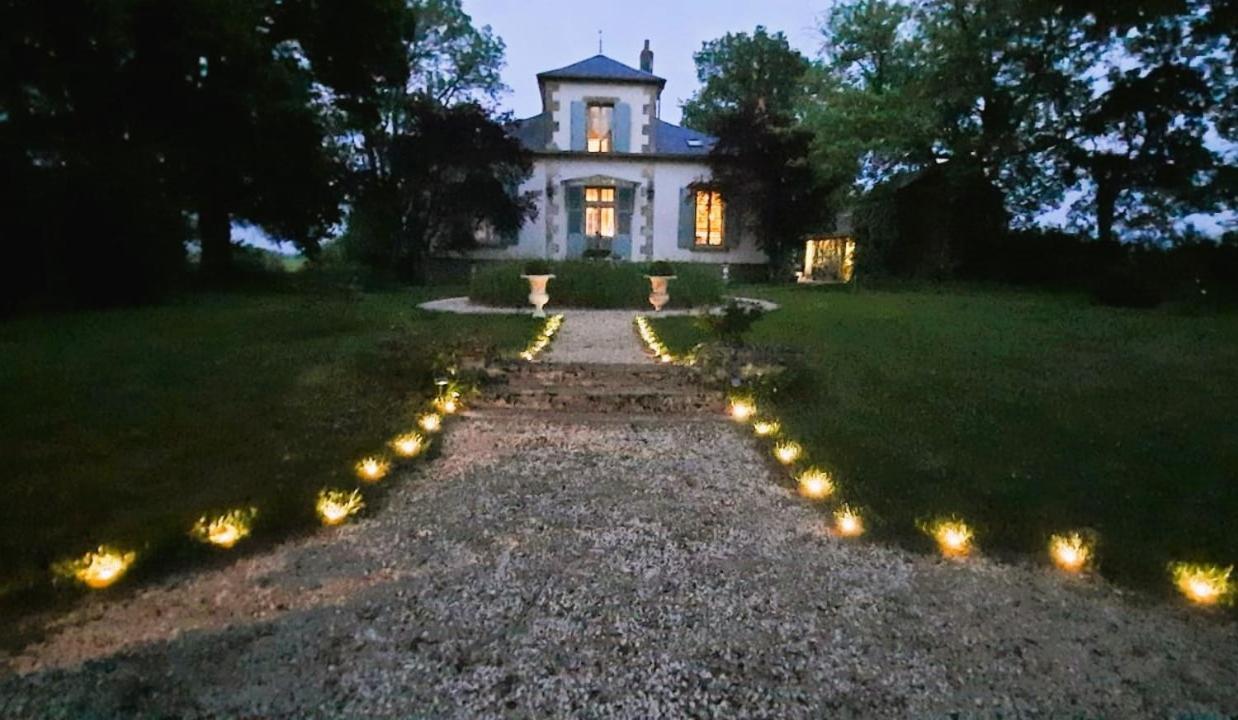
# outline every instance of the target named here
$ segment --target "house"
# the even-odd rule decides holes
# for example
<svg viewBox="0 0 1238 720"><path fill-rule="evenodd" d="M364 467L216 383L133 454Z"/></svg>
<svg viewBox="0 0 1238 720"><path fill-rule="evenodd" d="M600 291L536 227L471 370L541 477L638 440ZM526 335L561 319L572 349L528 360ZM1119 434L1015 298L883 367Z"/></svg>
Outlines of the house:
<svg viewBox="0 0 1238 720"><path fill-rule="evenodd" d="M711 184L707 156L716 140L709 135L663 121L659 116L665 80L653 74L653 55L647 40L636 69L601 54L537 76L544 112L516 122L511 131L534 156L533 174L519 189L536 197L537 216L509 238L486 233L477 249L468 252L470 259L568 259L609 254L617 260L642 262L655 260L748 265L764 264L766 259L724 198Z"/></svg>

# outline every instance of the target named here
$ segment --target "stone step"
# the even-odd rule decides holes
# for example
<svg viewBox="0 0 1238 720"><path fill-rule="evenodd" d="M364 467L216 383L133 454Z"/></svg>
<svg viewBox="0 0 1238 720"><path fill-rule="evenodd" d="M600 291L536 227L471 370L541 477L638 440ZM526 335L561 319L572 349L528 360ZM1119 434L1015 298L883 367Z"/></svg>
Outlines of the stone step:
<svg viewBox="0 0 1238 720"><path fill-rule="evenodd" d="M627 424L643 426L677 426L687 423L717 424L723 427L730 424L727 418L720 413L684 412L594 412L557 409L538 409L523 407L473 407L461 413L463 417L501 424L510 424L523 427L532 422L550 422L566 424Z"/></svg>
<svg viewBox="0 0 1238 720"><path fill-rule="evenodd" d="M502 373L510 379L523 378L535 378L545 381L559 382L593 378L608 378L623 377L635 379L663 380L669 378L692 380L696 379L696 373L690 368L650 363L644 364L611 364L534 362L514 364L502 367Z"/></svg>
<svg viewBox="0 0 1238 720"><path fill-rule="evenodd" d="M557 389L494 387L475 403L476 407L486 408L506 407L545 410L567 410L583 412L619 412L628 413L693 412L710 413L721 412L724 406L724 397L721 393L695 388L678 389L656 388L590 388L567 385Z"/></svg>

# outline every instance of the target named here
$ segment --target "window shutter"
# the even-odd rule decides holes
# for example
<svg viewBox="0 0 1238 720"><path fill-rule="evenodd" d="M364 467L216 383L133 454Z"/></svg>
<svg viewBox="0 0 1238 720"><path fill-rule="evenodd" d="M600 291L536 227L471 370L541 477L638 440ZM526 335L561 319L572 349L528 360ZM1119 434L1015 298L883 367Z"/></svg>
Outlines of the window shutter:
<svg viewBox="0 0 1238 720"><path fill-rule="evenodd" d="M584 186L567 186L565 190L567 217L567 234L583 234Z"/></svg>
<svg viewBox="0 0 1238 720"><path fill-rule="evenodd" d="M619 187L617 190L617 212L618 216L617 221L618 224L617 233L621 235L631 235L632 219L634 210L635 188L630 187Z"/></svg>
<svg viewBox="0 0 1238 720"><path fill-rule="evenodd" d="M615 152L630 153L631 125L631 109L629 103L617 103L614 109L613 122L613 139Z"/></svg>
<svg viewBox="0 0 1238 720"><path fill-rule="evenodd" d="M572 101L570 107L570 149L573 151L586 151L586 107L584 101Z"/></svg>
<svg viewBox="0 0 1238 720"><path fill-rule="evenodd" d="M694 246L696 208L695 203L695 191L689 187L680 189L679 225L678 232L678 248L690 249Z"/></svg>
<svg viewBox="0 0 1238 720"><path fill-rule="evenodd" d="M723 246L729 249L738 248L742 240L743 230L742 224L743 220L743 213L739 203L732 203L729 198L724 197Z"/></svg>

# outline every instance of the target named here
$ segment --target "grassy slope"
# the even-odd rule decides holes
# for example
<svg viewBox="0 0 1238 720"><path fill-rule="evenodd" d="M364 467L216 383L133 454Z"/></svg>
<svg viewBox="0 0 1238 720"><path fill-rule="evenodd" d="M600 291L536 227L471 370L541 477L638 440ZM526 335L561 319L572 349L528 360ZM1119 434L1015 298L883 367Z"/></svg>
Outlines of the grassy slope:
<svg viewBox="0 0 1238 720"><path fill-rule="evenodd" d="M353 487L352 465L360 456L378 451L393 433L408 429L428 383L434 354L448 342L519 348L535 330L528 318L445 316L416 311L415 303L429 295L406 292L358 296L295 294L198 296L182 304L154 308L32 317L0 323L0 395L5 398L0 423L0 443L5 461L6 519L0 526L0 591L42 578L51 560L108 541L155 549L162 557L181 552L186 528L205 509L251 503L259 507L266 536L313 523L312 497L326 483Z"/></svg>
<svg viewBox="0 0 1238 720"><path fill-rule="evenodd" d="M756 325L752 340L806 349L813 382L795 402L782 402L777 409L791 433L807 443L813 461L835 469L847 496L869 507L881 522L878 532L920 547L926 543L914 529L917 518L953 512L980 525L980 542L989 549L1041 553L1048 531L1089 526L1101 534L1102 569L1113 578L1163 588L1165 563L1174 558L1238 562L1238 535L1231 526L1238 504L1238 315L1187 317L1163 311L1131 311L1094 307L1070 296L957 289L938 292L852 292L805 288L752 290L785 305ZM668 319L657 322L664 341L681 350L702 338L688 320Z"/></svg>

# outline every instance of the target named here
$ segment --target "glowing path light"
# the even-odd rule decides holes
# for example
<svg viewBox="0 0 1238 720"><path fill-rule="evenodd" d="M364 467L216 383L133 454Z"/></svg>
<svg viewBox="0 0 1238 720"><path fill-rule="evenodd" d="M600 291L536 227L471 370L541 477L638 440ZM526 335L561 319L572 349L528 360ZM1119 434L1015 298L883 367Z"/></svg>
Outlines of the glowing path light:
<svg viewBox="0 0 1238 720"><path fill-rule="evenodd" d="M760 437L770 437L778 434L781 429L780 423L776 421L764 421L758 421L753 423L753 430L756 435Z"/></svg>
<svg viewBox="0 0 1238 720"><path fill-rule="evenodd" d="M1055 565L1062 570L1073 573L1082 571L1089 563L1094 553L1090 544L1078 533L1073 532L1066 534L1055 534L1050 537L1049 550L1051 558Z"/></svg>
<svg viewBox="0 0 1238 720"><path fill-rule="evenodd" d="M937 543L942 554L948 557L962 557L967 555L971 552L974 532L966 523L958 520L939 520L929 526L928 531Z"/></svg>
<svg viewBox="0 0 1238 720"><path fill-rule="evenodd" d="M191 535L199 541L229 550L238 542L251 534L253 524L258 512L256 507L235 509L213 518L206 516L201 517L191 530Z"/></svg>
<svg viewBox="0 0 1238 720"><path fill-rule="evenodd" d="M442 418L438 414L428 413L418 418L418 424L420 428L426 432L432 433L437 432L441 429L442 423Z"/></svg>
<svg viewBox="0 0 1238 720"><path fill-rule="evenodd" d="M1193 602L1204 605L1213 605L1230 600L1233 592L1233 587L1230 577L1233 571L1233 566L1223 568L1216 565L1189 563L1173 563L1170 568L1174 583L1182 594Z"/></svg>
<svg viewBox="0 0 1238 720"><path fill-rule="evenodd" d="M732 398L728 410L728 414L735 420L739 422L747 422L756 412L756 408L754 403L750 400L746 398Z"/></svg>
<svg viewBox="0 0 1238 720"><path fill-rule="evenodd" d="M663 344L657 336L651 325L645 316L639 314L635 319L635 324L642 339L652 354L659 360L664 363L671 363L676 360L675 356L670 352L668 347Z"/></svg>
<svg viewBox="0 0 1238 720"><path fill-rule="evenodd" d="M547 318L539 334L526 348L519 356L526 361L531 361L550 344L562 325L564 317L561 313Z"/></svg>
<svg viewBox="0 0 1238 720"><path fill-rule="evenodd" d="M367 482L376 482L384 477L388 472L390 468L390 463L374 457L367 457L359 462L356 466L357 475L363 480Z"/></svg>
<svg viewBox="0 0 1238 720"><path fill-rule="evenodd" d="M775 446L774 451L774 455L779 462L785 465L789 465L795 462L799 458L802 453L802 449L799 444L791 441L786 441Z"/></svg>
<svg viewBox="0 0 1238 720"><path fill-rule="evenodd" d="M815 468L804 471L798 478L799 491L804 496L813 499L823 499L832 495L835 491L835 485L829 473Z"/></svg>
<svg viewBox="0 0 1238 720"><path fill-rule="evenodd" d="M391 441L391 447L400 457L409 458L415 457L423 451L425 446L425 440L423 436L415 432L410 432L398 436Z"/></svg>
<svg viewBox="0 0 1238 720"><path fill-rule="evenodd" d="M55 568L57 573L74 579L93 589L103 589L117 582L125 573L136 559L136 553L122 551L113 547L102 545L95 551L89 552L82 556L60 562Z"/></svg>
<svg viewBox="0 0 1238 720"><path fill-rule="evenodd" d="M319 493L316 503L316 511L324 525L333 526L342 523L349 517L360 511L364 506L364 501L359 491L355 490L350 493L345 491L324 489Z"/></svg>
<svg viewBox="0 0 1238 720"><path fill-rule="evenodd" d="M862 520L858 512L849 506L844 505L836 510L834 514L834 530L836 534L842 537L856 537L860 535L864 532L864 528Z"/></svg>

